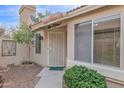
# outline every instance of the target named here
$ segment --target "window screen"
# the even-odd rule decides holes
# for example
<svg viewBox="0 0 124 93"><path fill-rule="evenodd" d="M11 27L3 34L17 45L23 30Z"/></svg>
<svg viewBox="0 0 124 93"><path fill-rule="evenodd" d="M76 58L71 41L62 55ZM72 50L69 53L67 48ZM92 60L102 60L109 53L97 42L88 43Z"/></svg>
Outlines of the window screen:
<svg viewBox="0 0 124 93"><path fill-rule="evenodd" d="M91 42L92 36L91 38L92 30L92 22L91 21L87 21L87 22L80 23L75 25L75 60L86 62L91 62Z"/></svg>
<svg viewBox="0 0 124 93"><path fill-rule="evenodd" d="M108 65L119 67L120 65L120 15L116 15L116 16L109 17L97 20L94 23L94 63L98 63Z"/></svg>
<svg viewBox="0 0 124 93"><path fill-rule="evenodd" d="M41 53L41 35L37 33L36 36L36 53Z"/></svg>

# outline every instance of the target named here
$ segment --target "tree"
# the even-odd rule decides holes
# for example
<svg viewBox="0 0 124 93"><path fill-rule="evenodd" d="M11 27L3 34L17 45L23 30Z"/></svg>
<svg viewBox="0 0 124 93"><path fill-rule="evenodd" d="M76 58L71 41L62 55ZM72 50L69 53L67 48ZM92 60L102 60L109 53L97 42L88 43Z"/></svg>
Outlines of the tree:
<svg viewBox="0 0 124 93"><path fill-rule="evenodd" d="M29 56L28 54L29 60L27 61L30 61L30 53L31 47L29 46L31 46L34 35L33 31L32 33L28 25L24 24L23 24L21 25L20 26L18 29L13 29L14 31L13 35L13 39L18 43L22 44L26 44L28 46L29 52L28 50L29 54L28 52Z"/></svg>
<svg viewBox="0 0 124 93"><path fill-rule="evenodd" d="M44 17L48 16L52 13L51 12L47 10L46 9L45 14L41 13L37 13L38 17L39 20L43 18Z"/></svg>
<svg viewBox="0 0 124 93"><path fill-rule="evenodd" d="M51 12L47 10L45 12L45 16L47 16L51 14Z"/></svg>
<svg viewBox="0 0 124 93"><path fill-rule="evenodd" d="M3 34L4 36L5 29L1 28L0 29L0 38Z"/></svg>
<svg viewBox="0 0 124 93"><path fill-rule="evenodd" d="M38 17L38 19L41 19L45 16L41 13L37 13Z"/></svg>
<svg viewBox="0 0 124 93"><path fill-rule="evenodd" d="M0 25L0 37L2 37L4 35L5 31L5 27L6 26Z"/></svg>

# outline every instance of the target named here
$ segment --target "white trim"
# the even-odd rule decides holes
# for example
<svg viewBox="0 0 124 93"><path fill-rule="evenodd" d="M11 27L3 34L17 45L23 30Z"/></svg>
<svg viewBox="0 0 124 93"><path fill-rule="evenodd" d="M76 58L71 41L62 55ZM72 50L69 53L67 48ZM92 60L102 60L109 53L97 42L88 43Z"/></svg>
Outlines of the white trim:
<svg viewBox="0 0 124 93"><path fill-rule="evenodd" d="M64 46L63 47L63 58L64 56L63 61L64 59L63 64L65 67L65 59L66 61L65 56L65 50L66 52L65 47L66 46L65 42L66 44L65 40L65 36L66 34L64 30L63 34L64 32L63 39L64 39L63 42Z"/></svg>
<svg viewBox="0 0 124 93"><path fill-rule="evenodd" d="M98 18L94 20L94 23L105 21L112 20L113 19L120 18L120 14L114 14L116 15L112 15L101 18Z"/></svg>
<svg viewBox="0 0 124 93"><path fill-rule="evenodd" d="M85 19L87 20L83 20L79 22L74 23L74 26L81 23L81 24L86 22L90 22L90 20L92 24L92 19Z"/></svg>
<svg viewBox="0 0 124 93"><path fill-rule="evenodd" d="M94 61L93 63L94 59L94 20L92 20L92 34L91 38L92 36L91 43L91 62L93 65Z"/></svg>
<svg viewBox="0 0 124 93"><path fill-rule="evenodd" d="M86 62L92 64L93 64L93 59L92 61L93 57L92 59L93 53L92 55L93 51L92 49L93 45L92 37L93 29L93 23L92 25L93 21L91 18L91 20L87 19L89 20L84 20L80 22L74 24L74 61L75 59L75 25L79 24L82 23L80 24L87 22L91 22L91 31L92 29L91 34L91 62Z"/></svg>
<svg viewBox="0 0 124 93"><path fill-rule="evenodd" d="M48 53L48 67L49 65L49 30L48 33L48 47L47 45L48 49L47 47L48 51L47 50Z"/></svg>
<svg viewBox="0 0 124 93"><path fill-rule="evenodd" d="M122 38L123 34L122 36L122 30L123 24L122 19L123 15L124 14L120 13L120 68L121 70L121 65L122 59L121 61L122 57L121 59L122 55L122 40L123 42Z"/></svg>
<svg viewBox="0 0 124 93"><path fill-rule="evenodd" d="M90 66L95 65L96 65L100 67L100 66L104 67L102 66L106 67L118 69L121 69L119 67L107 65L104 64L94 63L91 64L91 63L84 61L74 60L74 62L78 62L82 64L92 65Z"/></svg>
<svg viewBox="0 0 124 93"><path fill-rule="evenodd" d="M49 25L57 22L64 21L73 17L75 17L80 15L92 11L92 10L99 9L99 8L105 7L106 5L93 5L91 6L89 5L85 7L85 9L84 8L82 8L82 11L79 12L77 13L74 13L74 14L69 14L66 16L56 20L58 20L52 21L46 24L43 24L40 22L31 26L32 27L32 30L31 31L34 31L45 26L48 26ZM37 27L36 25L40 25ZM39 27L40 26L40 27Z"/></svg>
<svg viewBox="0 0 124 93"><path fill-rule="evenodd" d="M103 19L109 17L117 15L121 15L121 12L115 12L117 13L114 13L110 14L112 13L109 14L98 16L95 18L93 18L94 22L96 20L99 20L103 18Z"/></svg>
<svg viewBox="0 0 124 93"><path fill-rule="evenodd" d="M64 31L62 32L63 36L63 66L65 66L65 32Z"/></svg>
<svg viewBox="0 0 124 93"><path fill-rule="evenodd" d="M77 24L73 24L73 60L75 60L75 25ZM69 31L69 33L70 33L70 32Z"/></svg>
<svg viewBox="0 0 124 93"><path fill-rule="evenodd" d="M97 70L97 71L105 76L115 79L119 80L124 81L124 70L122 70L116 67L103 65L99 64L101 65L97 64L92 64L92 65L86 62L75 61L73 60L67 59L67 64L68 62L67 67L69 68L75 65L80 65L88 67L91 69Z"/></svg>

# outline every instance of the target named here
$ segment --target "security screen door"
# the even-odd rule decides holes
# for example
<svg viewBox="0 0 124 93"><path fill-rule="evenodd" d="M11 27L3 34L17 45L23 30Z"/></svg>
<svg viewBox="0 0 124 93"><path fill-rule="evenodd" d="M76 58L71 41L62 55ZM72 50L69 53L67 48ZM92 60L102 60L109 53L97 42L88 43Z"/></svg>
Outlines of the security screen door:
<svg viewBox="0 0 124 93"><path fill-rule="evenodd" d="M64 59L65 55L64 56L65 48L65 32L57 31L59 32L49 32L49 66L54 66L52 67L60 66L64 66L65 57Z"/></svg>

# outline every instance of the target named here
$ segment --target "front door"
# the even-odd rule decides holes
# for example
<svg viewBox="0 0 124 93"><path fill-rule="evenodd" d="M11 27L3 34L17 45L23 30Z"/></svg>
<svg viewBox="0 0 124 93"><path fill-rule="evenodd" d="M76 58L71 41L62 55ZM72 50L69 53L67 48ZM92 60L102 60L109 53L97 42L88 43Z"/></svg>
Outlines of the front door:
<svg viewBox="0 0 124 93"><path fill-rule="evenodd" d="M65 60L65 32L61 32L57 31L59 32L49 32L49 66L54 67L64 66Z"/></svg>

